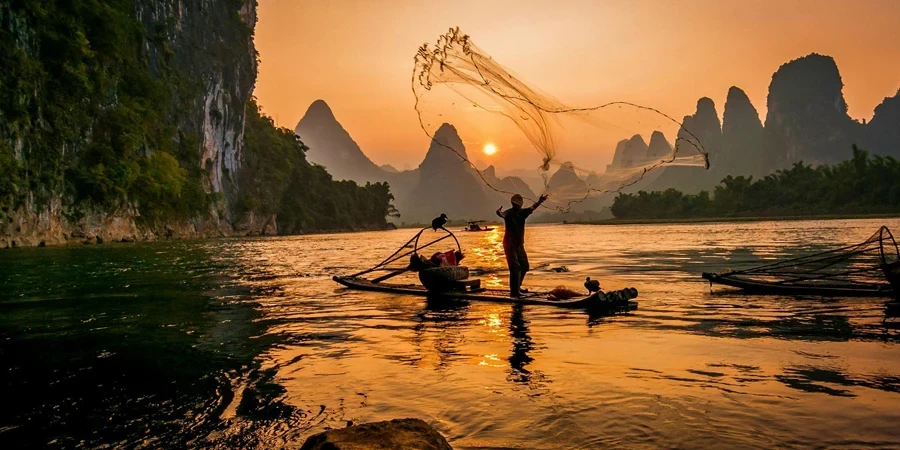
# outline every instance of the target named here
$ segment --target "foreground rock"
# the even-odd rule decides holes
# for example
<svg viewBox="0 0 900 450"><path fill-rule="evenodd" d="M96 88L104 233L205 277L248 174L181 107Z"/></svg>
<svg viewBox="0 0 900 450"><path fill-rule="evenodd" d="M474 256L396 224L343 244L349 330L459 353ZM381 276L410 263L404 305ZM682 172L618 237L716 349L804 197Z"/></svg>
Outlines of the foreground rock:
<svg viewBox="0 0 900 450"><path fill-rule="evenodd" d="M371 449L388 450L453 450L442 436L424 421L419 419L395 419L395 420L358 425L338 430L331 430L309 437L300 450L367 450Z"/></svg>

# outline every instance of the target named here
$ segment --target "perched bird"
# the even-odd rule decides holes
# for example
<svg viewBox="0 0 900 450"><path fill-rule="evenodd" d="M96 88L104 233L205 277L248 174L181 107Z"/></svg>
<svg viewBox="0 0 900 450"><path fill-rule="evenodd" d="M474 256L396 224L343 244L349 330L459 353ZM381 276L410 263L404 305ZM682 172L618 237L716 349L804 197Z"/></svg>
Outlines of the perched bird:
<svg viewBox="0 0 900 450"><path fill-rule="evenodd" d="M585 282L584 285L587 290L588 290L589 294L600 291L600 284L599 280L593 280L592 281L590 277L587 277Z"/></svg>
<svg viewBox="0 0 900 450"><path fill-rule="evenodd" d="M439 228L443 228L446 223L447 223L448 219L446 215L442 213L440 216L432 220L432 227L434 231L437 231Z"/></svg>

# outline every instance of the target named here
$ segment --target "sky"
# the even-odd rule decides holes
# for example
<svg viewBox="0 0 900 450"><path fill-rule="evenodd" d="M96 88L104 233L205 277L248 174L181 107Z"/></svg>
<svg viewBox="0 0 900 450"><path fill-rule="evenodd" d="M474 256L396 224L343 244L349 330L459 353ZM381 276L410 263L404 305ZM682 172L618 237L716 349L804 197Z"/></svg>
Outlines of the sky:
<svg viewBox="0 0 900 450"><path fill-rule="evenodd" d="M627 101L654 107L677 119L694 112L699 97L711 97L721 118L728 88L735 85L746 92L764 120L767 89L773 73L785 62L815 52L834 57L840 71L851 118L870 120L876 105L900 89L900 1L890 0L756 0L630 0L409 1L405 0L259 0L255 41L261 60L255 94L266 113L279 125L293 129L312 101L323 99L366 154L378 164L391 164L398 168L413 168L422 162L430 140L420 127L410 83L414 56L419 46L458 26L482 49L520 78L569 105L588 106L613 101ZM514 126L474 114L454 123L479 167L494 163L501 169L536 167L540 158ZM630 137L631 129L614 136L593 136L585 126L565 124L558 155L582 167L601 168L611 161L615 140ZM496 154L487 156L481 150L489 143L496 145ZM439 111L447 104L429 104L430 111Z"/></svg>

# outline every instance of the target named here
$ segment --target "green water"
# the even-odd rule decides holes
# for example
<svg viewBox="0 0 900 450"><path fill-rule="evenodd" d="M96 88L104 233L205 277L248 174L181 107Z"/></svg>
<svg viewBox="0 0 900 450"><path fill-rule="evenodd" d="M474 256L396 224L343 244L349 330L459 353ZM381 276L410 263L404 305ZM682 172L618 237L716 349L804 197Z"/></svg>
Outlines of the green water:
<svg viewBox="0 0 900 450"><path fill-rule="evenodd" d="M231 397L229 376L255 366L254 360L267 344L264 339L252 339L264 331L253 304L245 301L254 292L229 278L234 265L218 259L214 253L219 243L178 243L11 250L0 255L0 283L4 287L0 308L0 354L4 363L0 381L9 394L0 410L1 439L26 446L93 447L102 444L156 443L176 447L196 441L223 426L217 419Z"/></svg>
<svg viewBox="0 0 900 450"><path fill-rule="evenodd" d="M709 286L699 278L700 272L736 268L865 239L882 223L881 219L723 224L588 226L534 226L528 230L528 249L535 269L526 282L534 288L579 287L585 276L599 277L607 290L633 285L641 291L637 312L613 317L593 317L580 311L477 303L432 304L416 297L342 290L329 276L356 271L405 242L411 230L331 235L7 250L0 253L0 382L5 394L0 414L0 441L10 448L297 448L310 433L353 423L412 416L431 422L456 448L726 447L731 448L900 447L900 332L879 299L755 297ZM484 285L501 286L505 283L500 233L460 233L468 264L483 271ZM547 266L568 266L569 273L553 273Z"/></svg>

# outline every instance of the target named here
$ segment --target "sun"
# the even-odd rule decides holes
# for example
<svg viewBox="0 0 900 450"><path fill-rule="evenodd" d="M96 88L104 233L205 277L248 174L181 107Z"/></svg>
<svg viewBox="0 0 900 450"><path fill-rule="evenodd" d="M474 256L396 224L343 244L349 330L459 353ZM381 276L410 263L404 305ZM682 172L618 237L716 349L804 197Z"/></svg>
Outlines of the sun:
<svg viewBox="0 0 900 450"><path fill-rule="evenodd" d="M483 150L484 154L485 154L489 156L495 154L497 151L497 147L492 143L488 143L484 145Z"/></svg>

